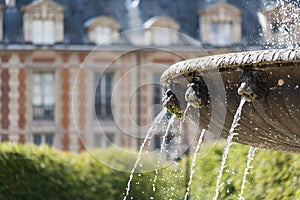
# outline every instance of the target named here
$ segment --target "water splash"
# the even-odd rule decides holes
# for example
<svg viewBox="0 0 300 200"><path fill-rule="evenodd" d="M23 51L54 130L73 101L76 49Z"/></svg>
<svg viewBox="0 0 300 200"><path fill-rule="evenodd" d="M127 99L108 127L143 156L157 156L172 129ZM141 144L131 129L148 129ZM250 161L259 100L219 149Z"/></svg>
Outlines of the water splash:
<svg viewBox="0 0 300 200"><path fill-rule="evenodd" d="M262 17L263 20L261 20L264 28L266 42L265 43L265 48L298 48L299 46L300 33L299 29L300 21L299 12L300 14L300 8L292 2L289 2L285 0L277 0L276 2L272 1L271 3L265 2L264 5L266 7L271 7L271 13L267 8L266 13L266 18Z"/></svg>
<svg viewBox="0 0 300 200"><path fill-rule="evenodd" d="M135 172L139 162L140 162L141 158L141 155L145 145L149 139L151 139L153 135L153 131L154 133L158 126L158 125L162 120L167 113L167 109L165 107L157 116L153 121L149 129L148 130L144 140L142 144L138 153L137 158L135 162L134 166L131 171L131 172L127 185L126 189L126 193L123 199L123 200L127 200L126 199L129 194L134 173Z"/></svg>
<svg viewBox="0 0 300 200"><path fill-rule="evenodd" d="M168 135L171 125L174 123L174 118L175 120L176 115L172 115L172 117L170 119L164 135L163 138L160 151L159 154L159 156L156 167L155 168L155 175L153 181L152 188L153 186L153 190L155 193L156 189L155 185L157 180L158 174L158 170L160 166L162 158L162 155L166 145L166 139Z"/></svg>
<svg viewBox="0 0 300 200"><path fill-rule="evenodd" d="M247 160L246 168L245 169L242 183L241 187L241 191L239 195L239 200L243 200L246 198L243 198L243 194L245 189L246 179L248 172L251 166L250 166L253 159L256 151L258 149L256 148L251 146L248 153Z"/></svg>
<svg viewBox="0 0 300 200"><path fill-rule="evenodd" d="M188 199L189 191L190 193L190 188L192 181L193 175L195 171L194 170L196 162L197 154L199 152L203 139L204 136L206 131L207 130L203 129L200 135L200 137L197 143L197 145L193 156L192 163L190 170L191 173L190 174L188 185L186 189L185 197L184 200L187 200Z"/></svg>
<svg viewBox="0 0 300 200"><path fill-rule="evenodd" d="M192 104L188 103L186 109L184 110L183 115L180 121L180 125L179 129L181 130L179 130L180 132L179 136L180 135L182 134L183 126L184 122L186 121L187 113L191 105Z"/></svg>
<svg viewBox="0 0 300 200"><path fill-rule="evenodd" d="M241 100L239 106L234 116L233 122L229 131L229 135L226 141L226 144L222 158L221 166L219 172L216 185L215 195L213 199L213 200L217 200L219 193L220 186L220 182L222 177L223 171L225 167L226 162L230 147L232 143L231 143L234 136L239 135L236 133L234 133L235 128L238 126L238 123L240 119L243 106L245 103L246 99L242 95Z"/></svg>

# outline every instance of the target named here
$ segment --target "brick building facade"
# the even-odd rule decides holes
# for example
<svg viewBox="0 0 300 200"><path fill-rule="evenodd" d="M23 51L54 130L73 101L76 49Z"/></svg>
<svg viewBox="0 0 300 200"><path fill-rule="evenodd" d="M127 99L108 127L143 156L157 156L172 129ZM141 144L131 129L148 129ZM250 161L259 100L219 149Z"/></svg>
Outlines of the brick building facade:
<svg viewBox="0 0 300 200"><path fill-rule="evenodd" d="M87 147L106 147L112 142L120 146L136 148L137 144L137 136L145 136L147 126L157 112L162 88L159 84L159 78L166 67L181 60L213 54L263 48L262 43L260 19L255 13L264 9L258 1L251 1L251 5L238 1L191 1L192 6L180 1L174 6L167 7L164 1L140 1L138 16L141 20L144 28L139 31L130 31L131 12L138 12L123 5L124 1L87 1L47 0L29 1L7 0L0 7L0 52L1 56L0 65L0 140L41 144L46 143L63 150L78 152ZM253 17L250 21L249 16Z"/></svg>

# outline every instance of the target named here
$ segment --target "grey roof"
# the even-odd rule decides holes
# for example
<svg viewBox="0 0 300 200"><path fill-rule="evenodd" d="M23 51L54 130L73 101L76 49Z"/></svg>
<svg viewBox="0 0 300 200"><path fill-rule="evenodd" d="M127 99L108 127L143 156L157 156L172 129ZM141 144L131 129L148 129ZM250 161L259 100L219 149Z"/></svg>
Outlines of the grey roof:
<svg viewBox="0 0 300 200"><path fill-rule="evenodd" d="M84 23L93 18L102 15L107 15L113 17L121 24L122 30L127 30L129 26L128 21L128 12L125 4L125 0L52 0L66 8L64 21L65 31L65 41L62 43L73 44L83 44L88 43L87 39L86 28L84 27ZM198 10L204 9L211 4L221 0L190 0L186 1L180 0L140 0L139 7L142 21L144 22L155 16L168 16L172 18L180 24L180 31L199 40L199 33ZM262 0L227 0L227 2L241 9L243 23L242 27L243 41L246 44L255 44L260 42L260 34L261 28L258 21L257 13L261 8ZM33 2L33 0L16 0L16 7L12 8L6 8L4 11L4 43L23 43L23 14L20 8ZM0 0L0 4L4 4L4 0Z"/></svg>

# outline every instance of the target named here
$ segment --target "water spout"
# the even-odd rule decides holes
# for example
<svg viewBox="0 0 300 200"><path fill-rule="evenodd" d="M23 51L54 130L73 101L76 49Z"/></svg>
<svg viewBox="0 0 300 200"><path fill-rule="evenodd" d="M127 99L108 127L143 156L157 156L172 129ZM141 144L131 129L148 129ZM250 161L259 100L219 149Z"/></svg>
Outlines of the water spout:
<svg viewBox="0 0 300 200"><path fill-rule="evenodd" d="M246 101L249 102L253 102L254 100L264 98L268 91L267 84L268 86L268 76L262 71L244 71L241 77L241 83L239 88L238 89L238 94L245 97Z"/></svg>
<svg viewBox="0 0 300 200"><path fill-rule="evenodd" d="M179 118L181 118L183 114L180 105L180 103L175 93L170 89L168 89L165 94L162 101L163 106L167 108L169 112L175 115Z"/></svg>
<svg viewBox="0 0 300 200"><path fill-rule="evenodd" d="M192 105L192 106L196 108L200 108L209 104L209 96L208 89L202 77L198 76L194 76L192 79L191 83L188 84L188 88L185 94L185 100Z"/></svg>

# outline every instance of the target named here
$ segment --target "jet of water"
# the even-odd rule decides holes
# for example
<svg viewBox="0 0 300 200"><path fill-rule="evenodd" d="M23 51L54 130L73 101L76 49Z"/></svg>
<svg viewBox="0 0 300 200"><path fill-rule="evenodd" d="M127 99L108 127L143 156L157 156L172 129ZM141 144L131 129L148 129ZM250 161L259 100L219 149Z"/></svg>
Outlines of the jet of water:
<svg viewBox="0 0 300 200"><path fill-rule="evenodd" d="M174 118L175 120L176 115L172 115L171 119L169 121L165 134L164 134L162 142L161 147L159 154L159 156L156 167L155 168L155 178L154 176L152 187L153 185L153 191L155 192L156 189L155 184L157 180L158 173L158 169L159 169L162 158L162 155L166 145L166 139L168 135L171 125L174 123Z"/></svg>
<svg viewBox="0 0 300 200"><path fill-rule="evenodd" d="M239 200L244 200L243 195L245 188L246 179L248 172L250 168L251 163L254 157L255 153L257 149L257 148L251 146L248 153L247 160L246 168L245 169L242 183L240 195L239 193Z"/></svg>
<svg viewBox="0 0 300 200"><path fill-rule="evenodd" d="M203 129L200 135L200 137L197 143L197 145L193 156L192 163L190 170L190 175L188 185L186 191L184 200L187 200L188 199L189 191L190 193L190 188L192 181L193 175L195 171L194 170L196 162L197 154L199 152L203 139L204 136L206 131L207 130Z"/></svg>
<svg viewBox="0 0 300 200"><path fill-rule="evenodd" d="M135 171L141 159L141 155L145 145L148 140L152 138L153 134L157 128L157 125L160 123L164 116L166 116L167 112L167 110L166 108L162 110L153 121L148 131L138 153L138 155L133 168L132 168L131 172L127 185L126 189L126 193L123 199L124 200L126 200L127 196L129 195L131 184L133 177Z"/></svg>
<svg viewBox="0 0 300 200"><path fill-rule="evenodd" d="M241 99L239 106L234 116L233 122L229 131L229 135L226 141L226 145L222 156L222 160L221 165L218 176L216 186L215 195L213 199L213 200L217 200L219 193L220 186L220 182L222 177L223 171L224 170L227 158L231 144L231 142L234 136L239 135L236 133L234 133L235 128L238 126L238 123L240 119L243 106L245 104L246 100L244 96L242 96Z"/></svg>

